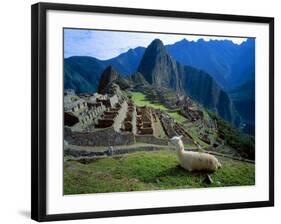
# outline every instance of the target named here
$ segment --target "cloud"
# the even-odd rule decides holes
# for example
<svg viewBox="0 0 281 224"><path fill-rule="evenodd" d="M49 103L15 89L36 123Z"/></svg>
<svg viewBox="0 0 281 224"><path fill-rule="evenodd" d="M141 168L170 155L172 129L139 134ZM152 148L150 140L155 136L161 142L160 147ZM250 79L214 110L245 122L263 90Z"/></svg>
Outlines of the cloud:
<svg viewBox="0 0 281 224"><path fill-rule="evenodd" d="M64 29L64 57L66 58L72 56L91 56L103 60L115 57L131 48L135 48L139 46L147 47L155 38L161 39L165 45L172 44L185 38L190 41L196 41L199 39L204 39L205 41L216 40L230 40L236 44L240 44L246 40L246 38L229 38L225 37L203 36L188 35L166 34L145 33L112 31L91 30L83 29Z"/></svg>

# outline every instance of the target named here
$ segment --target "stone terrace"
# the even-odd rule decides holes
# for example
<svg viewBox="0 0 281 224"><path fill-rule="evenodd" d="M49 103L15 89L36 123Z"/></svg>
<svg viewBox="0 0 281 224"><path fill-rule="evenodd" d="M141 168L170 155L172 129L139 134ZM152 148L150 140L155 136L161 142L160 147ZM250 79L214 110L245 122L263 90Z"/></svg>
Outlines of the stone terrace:
<svg viewBox="0 0 281 224"><path fill-rule="evenodd" d="M71 144L84 145L91 145L95 146L108 145L109 143L121 145L124 144L132 144L138 142L161 145L167 145L170 138L176 135L182 135L185 143L191 143L193 142L192 138L185 130L182 125L176 123L167 113L148 107L137 107L131 100L118 97L117 95L88 94L83 94L78 96L70 92L70 95L66 99L64 105L65 115L64 113L65 127L69 130L65 132L65 138L69 140Z"/></svg>

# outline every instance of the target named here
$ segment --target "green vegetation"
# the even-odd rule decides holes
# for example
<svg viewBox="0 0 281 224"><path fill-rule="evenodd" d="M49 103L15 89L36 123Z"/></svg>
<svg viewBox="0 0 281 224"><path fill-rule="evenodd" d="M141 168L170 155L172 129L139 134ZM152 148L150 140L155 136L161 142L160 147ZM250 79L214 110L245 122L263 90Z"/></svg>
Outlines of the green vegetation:
<svg viewBox="0 0 281 224"><path fill-rule="evenodd" d="M253 137L249 135L243 133L239 130L233 127L228 123L213 113L209 112L210 116L217 121L218 127L218 133L219 137L225 140L226 144L233 148L243 157L253 160L255 159L255 141Z"/></svg>
<svg viewBox="0 0 281 224"><path fill-rule="evenodd" d="M141 107L144 106L151 107L155 109L168 110L163 104L159 103L155 103L149 102L151 101L147 99L145 94L144 94L140 92L132 92L132 99L136 105Z"/></svg>
<svg viewBox="0 0 281 224"><path fill-rule="evenodd" d="M82 163L75 161L68 161L64 163L64 194L80 194L87 193L110 192L138 191L149 190L172 189L179 189L207 187L253 185L255 184L255 168L254 164L218 157L224 167L211 175L214 182L210 185L205 183L204 180L206 175L202 172L189 172L183 169L179 165L175 153L167 150L151 152L139 152L133 153L120 157L111 157L89 161L88 163Z"/></svg>
<svg viewBox="0 0 281 224"><path fill-rule="evenodd" d="M147 98L145 94L140 92L133 92L131 93L130 94L131 98L137 106L145 106L155 108L153 109L158 109L166 111L171 117L177 121L177 122L182 123L186 121L186 118L181 115L177 112L171 112L167 111L170 110L162 104L157 102L152 102L148 99Z"/></svg>
<svg viewBox="0 0 281 224"><path fill-rule="evenodd" d="M192 138L204 148L208 148L209 146L210 145L206 143L200 139L199 132L199 127L198 127L195 125L193 126L188 129L188 133L192 136Z"/></svg>
<svg viewBox="0 0 281 224"><path fill-rule="evenodd" d="M169 115L178 122L181 123L185 122L186 120L186 118L178 113L179 112L168 112Z"/></svg>

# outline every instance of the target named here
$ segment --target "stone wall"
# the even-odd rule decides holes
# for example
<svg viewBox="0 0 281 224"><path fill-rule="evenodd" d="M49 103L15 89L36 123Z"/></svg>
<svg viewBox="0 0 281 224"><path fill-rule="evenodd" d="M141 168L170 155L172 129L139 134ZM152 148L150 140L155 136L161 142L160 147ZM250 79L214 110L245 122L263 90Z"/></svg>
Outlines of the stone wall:
<svg viewBox="0 0 281 224"><path fill-rule="evenodd" d="M128 101L127 104L128 104L127 113L124 121L123 122L122 128L121 131L124 132L133 132L131 133L136 134L136 108L133 104L132 102Z"/></svg>
<svg viewBox="0 0 281 224"><path fill-rule="evenodd" d="M136 121L136 108L137 107L133 106L132 121L132 130L133 134L136 134L137 130Z"/></svg>
<svg viewBox="0 0 281 224"><path fill-rule="evenodd" d="M128 105L126 101L125 100L122 104L117 116L116 117L114 120L114 122L113 127L115 131L119 132L121 127L122 127L123 121L125 120L128 108Z"/></svg>
<svg viewBox="0 0 281 224"><path fill-rule="evenodd" d="M118 95L115 95L109 98L109 100L112 108L113 107L119 102L119 101L118 97L116 96Z"/></svg>
<svg viewBox="0 0 281 224"><path fill-rule="evenodd" d="M150 135L136 135L135 138L136 142L141 142L151 144L164 145L168 145L169 140L167 139L161 139L154 137L156 136Z"/></svg>
<svg viewBox="0 0 281 224"><path fill-rule="evenodd" d="M91 132L72 132L68 130L65 131L65 139L69 144L87 146L108 146L121 145L125 145L134 144L135 142L135 138L133 134L131 133L119 133L114 131L113 128L109 128L105 129Z"/></svg>

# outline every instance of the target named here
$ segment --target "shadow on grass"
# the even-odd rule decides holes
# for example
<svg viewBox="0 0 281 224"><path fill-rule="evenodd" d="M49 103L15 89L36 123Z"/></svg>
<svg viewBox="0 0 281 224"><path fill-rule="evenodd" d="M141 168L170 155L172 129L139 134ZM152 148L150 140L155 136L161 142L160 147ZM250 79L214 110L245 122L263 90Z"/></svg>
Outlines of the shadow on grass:
<svg viewBox="0 0 281 224"><path fill-rule="evenodd" d="M142 181L146 183L158 183L159 179L166 178L172 178L176 180L176 179L185 178L191 178L193 177L201 182L202 182L204 178L208 175L211 175L213 172L202 170L204 171L196 171L190 172L186 170L179 165L176 165L176 166L168 168L148 178L144 178Z"/></svg>

